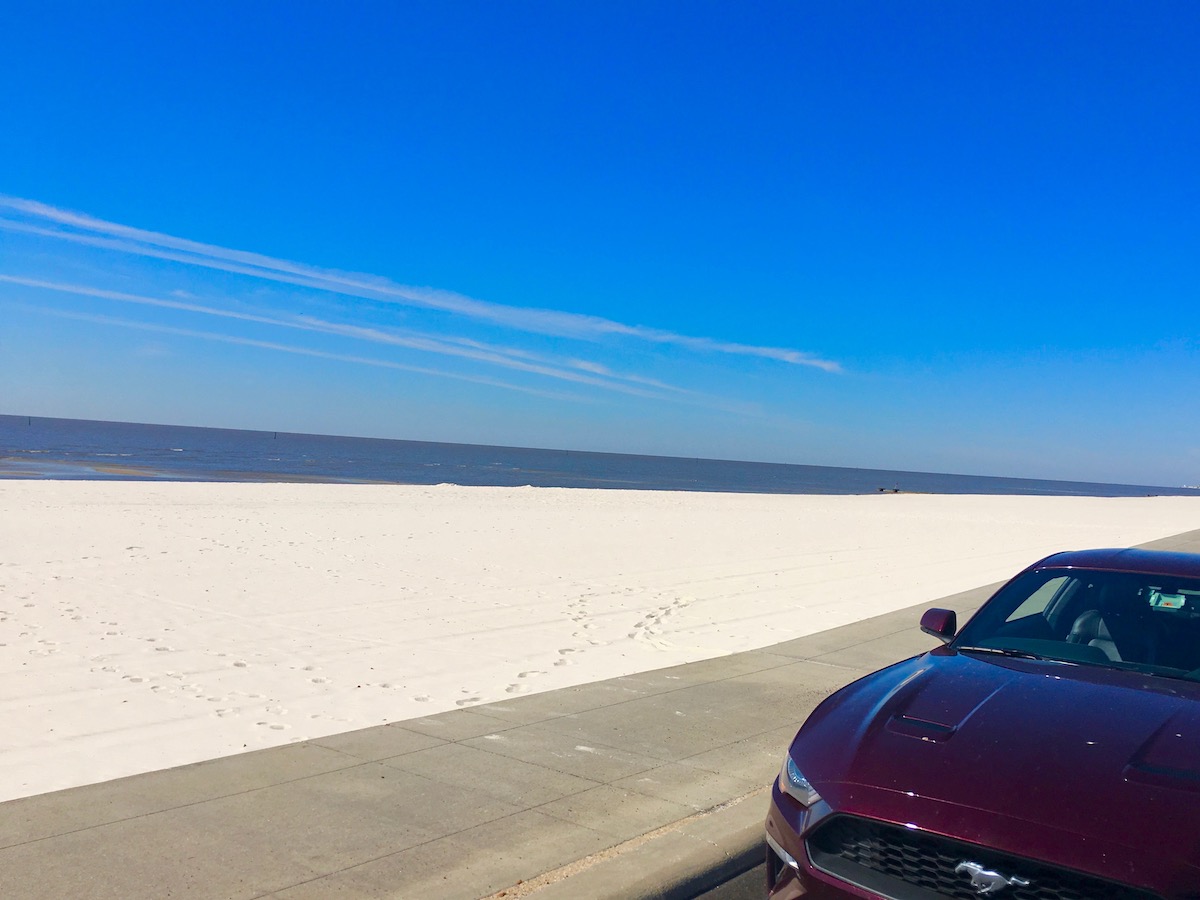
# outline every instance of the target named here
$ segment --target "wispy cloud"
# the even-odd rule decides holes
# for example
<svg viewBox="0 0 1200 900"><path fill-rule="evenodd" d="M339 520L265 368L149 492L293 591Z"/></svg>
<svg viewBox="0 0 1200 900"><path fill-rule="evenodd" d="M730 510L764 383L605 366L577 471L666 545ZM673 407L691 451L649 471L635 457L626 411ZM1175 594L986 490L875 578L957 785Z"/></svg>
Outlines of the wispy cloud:
<svg viewBox="0 0 1200 900"><path fill-rule="evenodd" d="M525 351L462 339L445 339L421 333L337 323L306 315L280 316L225 309L179 299L164 299L80 285L0 274L0 282L19 286L123 303L179 311L252 323L333 335L488 363L511 369L652 399L678 399L682 395L706 399L689 391L654 380L613 373L605 367L572 360L566 362L578 371L560 367L548 359Z"/></svg>
<svg viewBox="0 0 1200 900"><path fill-rule="evenodd" d="M487 377L446 370L410 365L389 360L323 351L309 348L218 333L118 318L104 315L72 312L63 310L17 304L10 304L27 310L60 318L230 344L354 364L416 373L502 388L550 399L583 402L584 398L577 395L542 390Z"/></svg>
<svg viewBox="0 0 1200 900"><path fill-rule="evenodd" d="M697 352L755 357L832 372L841 371L838 363L796 349L745 344L689 335L577 313L491 303L448 291L401 285L381 277L328 270L250 252L216 246L110 222L33 201L0 195L0 209L6 209L19 218L0 219L0 228L28 233L147 257L162 259L345 295L441 311L530 333L597 341L614 335L655 344L676 346Z"/></svg>

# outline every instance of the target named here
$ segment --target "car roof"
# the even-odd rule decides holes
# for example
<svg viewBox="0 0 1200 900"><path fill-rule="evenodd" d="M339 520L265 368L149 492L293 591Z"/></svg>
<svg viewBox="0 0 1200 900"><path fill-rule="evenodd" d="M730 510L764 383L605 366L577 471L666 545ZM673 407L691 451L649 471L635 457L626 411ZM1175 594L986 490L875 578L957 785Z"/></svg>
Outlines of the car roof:
<svg viewBox="0 0 1200 900"><path fill-rule="evenodd" d="M1145 573L1200 578L1200 554L1155 550L1115 548L1060 552L1047 557L1031 567L1037 569L1071 567L1135 573Z"/></svg>

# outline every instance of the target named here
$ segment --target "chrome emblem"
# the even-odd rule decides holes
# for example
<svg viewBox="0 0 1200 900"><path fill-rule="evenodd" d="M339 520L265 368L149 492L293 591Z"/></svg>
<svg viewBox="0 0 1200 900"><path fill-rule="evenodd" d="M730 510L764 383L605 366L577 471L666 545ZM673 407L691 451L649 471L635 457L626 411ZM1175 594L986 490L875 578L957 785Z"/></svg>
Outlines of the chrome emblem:
<svg viewBox="0 0 1200 900"><path fill-rule="evenodd" d="M975 862L965 861L957 865L955 869L955 874L966 874L971 876L971 887L980 895L994 895L1009 887L1023 887L1031 885L1029 880L1015 876L1006 877Z"/></svg>

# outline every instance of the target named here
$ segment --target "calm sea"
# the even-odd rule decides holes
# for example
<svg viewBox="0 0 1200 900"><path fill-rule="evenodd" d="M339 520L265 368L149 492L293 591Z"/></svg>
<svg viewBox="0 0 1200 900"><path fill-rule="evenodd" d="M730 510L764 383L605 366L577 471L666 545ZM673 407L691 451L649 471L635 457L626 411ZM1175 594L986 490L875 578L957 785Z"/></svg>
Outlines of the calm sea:
<svg viewBox="0 0 1200 900"><path fill-rule="evenodd" d="M0 415L0 478L225 481L291 481L570 487L770 493L847 494L899 491L953 494L1024 494L1101 496L1200 495L1200 489L1122 485L617 454L139 424Z"/></svg>

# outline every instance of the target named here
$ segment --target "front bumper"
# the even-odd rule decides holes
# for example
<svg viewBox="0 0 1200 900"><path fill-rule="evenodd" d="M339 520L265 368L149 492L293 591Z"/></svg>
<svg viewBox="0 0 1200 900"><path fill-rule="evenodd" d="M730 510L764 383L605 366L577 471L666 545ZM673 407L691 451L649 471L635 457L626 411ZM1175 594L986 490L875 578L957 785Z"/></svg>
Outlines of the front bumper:
<svg viewBox="0 0 1200 900"><path fill-rule="evenodd" d="M1025 879L1035 885L1028 897L1087 897L1091 900L1187 900L1198 897L1193 869L1165 856L1160 857L1073 834L1061 833L1029 821L1009 821L985 834L978 833L979 811L914 797L889 809L888 798L897 799L895 792L855 785L835 799L833 808L823 799L809 809L774 785L765 825L768 897L774 900L885 900L896 897L959 896L977 886L961 883L972 874L959 872L955 860L987 868L986 874ZM1136 877L1115 880L1109 872L1096 872L1098 862L1119 866ZM1157 882L1137 878L1132 866L1135 862L1147 871L1160 873ZM1054 845L1058 861L1054 862L1032 851ZM823 796L840 793L831 785L823 785ZM973 841L948 836L973 834ZM987 821L996 823L995 813Z"/></svg>
<svg viewBox="0 0 1200 900"><path fill-rule="evenodd" d="M879 894L868 892L833 876L819 871L812 865L800 834L830 811L822 802L811 810L807 810L788 796L781 793L776 784L772 791L772 799L765 824L766 834L766 859L768 894L769 900L887 900Z"/></svg>

